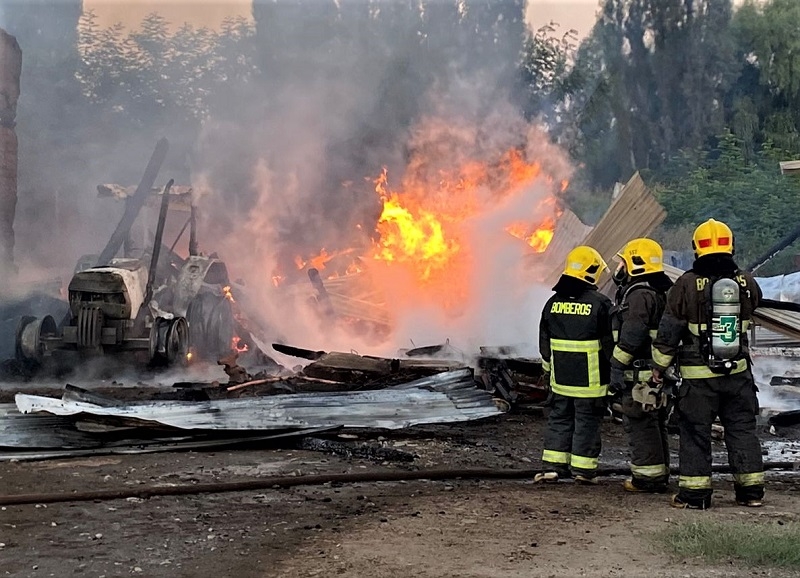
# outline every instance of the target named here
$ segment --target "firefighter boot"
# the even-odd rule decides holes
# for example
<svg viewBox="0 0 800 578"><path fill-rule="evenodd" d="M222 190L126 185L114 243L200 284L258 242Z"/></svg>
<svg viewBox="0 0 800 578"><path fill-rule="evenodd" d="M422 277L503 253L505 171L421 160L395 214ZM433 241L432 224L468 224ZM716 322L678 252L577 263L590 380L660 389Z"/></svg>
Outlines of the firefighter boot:
<svg viewBox="0 0 800 578"><path fill-rule="evenodd" d="M583 485L598 485L598 481L596 477L582 474L576 474L574 477L576 483Z"/></svg>
<svg viewBox="0 0 800 578"><path fill-rule="evenodd" d="M663 483L637 484L634 478L629 478L623 481L623 489L628 492L635 493L645 492L648 493L663 493L667 491L667 484Z"/></svg>
<svg viewBox="0 0 800 578"><path fill-rule="evenodd" d="M538 473L534 476L534 483L552 482L556 482L562 479L567 479L572 477L568 468L562 466L560 467L553 467L553 464L545 462L544 465L549 467L542 472Z"/></svg>
<svg viewBox="0 0 800 578"><path fill-rule="evenodd" d="M711 504L711 497L700 499L687 499L680 496L680 494L677 494L672 497L670 504L672 507L680 509L693 509L706 510L710 508Z"/></svg>

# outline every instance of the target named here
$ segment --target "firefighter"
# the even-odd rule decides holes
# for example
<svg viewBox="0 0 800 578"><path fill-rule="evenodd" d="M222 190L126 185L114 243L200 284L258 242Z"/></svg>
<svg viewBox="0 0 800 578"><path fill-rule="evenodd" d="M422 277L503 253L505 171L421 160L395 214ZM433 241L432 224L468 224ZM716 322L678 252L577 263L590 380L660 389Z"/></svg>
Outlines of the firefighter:
<svg viewBox="0 0 800 578"><path fill-rule="evenodd" d="M736 503L743 506L761 507L764 494L764 477L760 443L756 433L757 391L751 371L748 350L747 329L761 297L761 290L752 275L739 269L734 260L734 241L731 229L724 223L710 219L696 227L692 244L696 258L692 268L680 277L668 294L666 308L653 344L653 381L660 382L666 369L675 359L682 379L675 404L680 432L680 460L679 493L672 498L672 506L680 508L706 509L711 506L712 443L711 438L712 423L718 416L724 429L729 463L733 473Z"/></svg>
<svg viewBox="0 0 800 578"><path fill-rule="evenodd" d="M629 241L617 255L620 261L612 277L618 287L612 315L612 323L615 345L611 362L611 377L609 391L617 397L622 408L624 429L628 435L631 459L631 477L623 482L624 490L632 492L665 492L669 476L669 453L666 403L653 410L634 400L634 387L643 390L650 375L652 342L665 308L666 294L673 283L663 271L663 252L661 246L651 239L640 238Z"/></svg>
<svg viewBox="0 0 800 578"><path fill-rule="evenodd" d="M546 303L541 316L539 340L545 378L550 385L550 409L542 459L545 471L535 476L535 481L554 481L575 476L576 482L594 484L601 446L600 425L604 412L610 373L609 359L613 350L610 317L611 301L597 290L597 280L607 266L598 252L589 246L578 246L568 254L564 271L554 288L555 294Z"/></svg>

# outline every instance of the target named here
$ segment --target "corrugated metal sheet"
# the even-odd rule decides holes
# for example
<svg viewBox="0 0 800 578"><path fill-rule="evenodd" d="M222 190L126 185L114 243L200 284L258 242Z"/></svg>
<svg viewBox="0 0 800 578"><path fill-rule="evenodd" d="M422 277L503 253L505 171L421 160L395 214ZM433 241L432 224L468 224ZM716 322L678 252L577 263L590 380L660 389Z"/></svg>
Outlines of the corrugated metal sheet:
<svg viewBox="0 0 800 578"><path fill-rule="evenodd" d="M313 435L337 430L339 428L324 427L258 435L246 435L233 437L189 432L176 436L140 439L130 438L107 440L98 438L97 443L80 446L60 446L55 438L48 437L46 432L41 429L39 437L29 437L25 442L12 447L9 439L3 439L0 448L11 448L5 451L0 451L0 461L42 460L46 459L119 454L157 453L162 452L228 447ZM29 421L44 421L41 415L24 415Z"/></svg>
<svg viewBox="0 0 800 578"><path fill-rule="evenodd" d="M666 212L646 185L637 171L627 183L596 226L584 238L576 237L566 240L567 245L571 242L571 248L578 245L588 245L596 249L611 267L616 253L631 239L648 236L666 218ZM558 264L545 282L554 283L563 271L563 262ZM601 290L605 291L611 282L610 278L607 274L601 282Z"/></svg>
<svg viewBox="0 0 800 578"><path fill-rule="evenodd" d="M34 448L93 448L102 444L90 434L76 430L73 419L51 415L31 416L20 413L15 404L0 404L0 447L17 448L21 447Z"/></svg>
<svg viewBox="0 0 800 578"><path fill-rule="evenodd" d="M796 341L800 340L800 312L780 310L767 307L760 307L754 312L754 317L757 322L764 327L770 330L781 334L789 338L789 340Z"/></svg>
<svg viewBox="0 0 800 578"><path fill-rule="evenodd" d="M800 345L800 341L782 333L771 330L762 325L755 328L754 339L751 339L751 346L759 348L782 347L795 347Z"/></svg>
<svg viewBox="0 0 800 578"><path fill-rule="evenodd" d="M61 416L85 414L120 419L154 423L182 429L197 430L262 431L267 430L335 426L350 428L375 428L396 429L422 424L462 422L502 414L488 393L475 387L471 370L462 369L415 381L400 388L389 388L375 391L295 394L264 397L217 400L205 402L179 402L165 401L106 407L83 402L19 394L14 398L21 413L46 412Z"/></svg>
<svg viewBox="0 0 800 578"><path fill-rule="evenodd" d="M684 273L684 271L676 267L666 264L663 265L665 274L674 282Z"/></svg>

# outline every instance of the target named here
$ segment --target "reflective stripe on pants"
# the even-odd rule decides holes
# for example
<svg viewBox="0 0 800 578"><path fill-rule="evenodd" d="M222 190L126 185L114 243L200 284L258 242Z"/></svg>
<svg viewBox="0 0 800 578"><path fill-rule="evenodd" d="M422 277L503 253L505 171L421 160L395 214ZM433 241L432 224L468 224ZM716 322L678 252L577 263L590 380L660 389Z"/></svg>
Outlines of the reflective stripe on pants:
<svg viewBox="0 0 800 578"><path fill-rule="evenodd" d="M712 454L711 427L718 416L725 431L725 442L728 452L728 462L734 475L737 500L761 499L763 495L763 466L760 441L757 436L756 423L757 402L755 386L751 372L747 370L736 374L697 380L684 378L679 391L676 410L680 429L680 497L685 500L711 499Z"/></svg>
<svg viewBox="0 0 800 578"><path fill-rule="evenodd" d="M640 404L634 401L629 389L623 395L622 400L623 426L628 436L628 441L630 449L630 467L632 476L640 482L639 486L644 488L648 483L660 485L668 482L670 457L669 442L667 427L667 407L655 411L645 412Z"/></svg>
<svg viewBox="0 0 800 578"><path fill-rule="evenodd" d="M606 404L603 399L593 399L573 398L554 393L552 405L549 412L547 428L544 438L543 460L555 466L570 464L574 472L594 475L601 449L600 426L602 415L598 408L600 403ZM566 456L570 457L565 461Z"/></svg>
<svg viewBox="0 0 800 578"><path fill-rule="evenodd" d="M558 464L569 465L571 456L569 452L563 452L545 449L542 455L542 461L551 463Z"/></svg>

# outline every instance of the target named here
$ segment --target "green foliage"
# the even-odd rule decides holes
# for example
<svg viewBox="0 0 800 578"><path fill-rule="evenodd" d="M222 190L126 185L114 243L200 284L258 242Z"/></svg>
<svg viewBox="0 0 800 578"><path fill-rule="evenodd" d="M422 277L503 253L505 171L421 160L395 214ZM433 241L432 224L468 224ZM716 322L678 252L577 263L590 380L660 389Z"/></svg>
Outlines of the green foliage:
<svg viewBox="0 0 800 578"><path fill-rule="evenodd" d="M755 161L748 164L745 158L741 140L729 131L720 136L715 147L709 150L686 153L675 160L679 168L672 167L668 174L672 176L659 191L660 200L667 210L666 229L694 226L711 217L726 222L734 231L739 265L745 266L776 242L797 227L796 208L800 206L800 184L794 179L781 174L775 158L781 154L769 143L756 152ZM685 247L669 247L680 250Z"/></svg>
<svg viewBox="0 0 800 578"><path fill-rule="evenodd" d="M525 110L529 117L538 116L550 124L555 124L555 117L558 113L558 106L582 84L578 75L572 73L571 56L577 48L577 32L571 29L558 36L557 24L551 24L542 27L526 37L524 44L521 65L521 79L525 93Z"/></svg>
<svg viewBox="0 0 800 578"><path fill-rule="evenodd" d="M531 110L550 105L551 112L543 114L556 139L567 147L580 169L572 187L594 192L571 199L574 209L590 221L609 196L595 191L609 191L616 181L624 181L637 169L657 192L669 215L657 234L669 249L686 250L687 232L709 217L725 220L735 231L738 259L744 267L797 227L795 212L800 205L800 187L794 178L780 174L777 162L800 157L800 3L795 0L747 1L735 11L731 0L602 0L600 18L589 36L577 47L556 37L531 37L523 64ZM788 250L759 270L760 274L781 273L793 268Z"/></svg>
<svg viewBox="0 0 800 578"><path fill-rule="evenodd" d="M570 87L569 100L565 123L572 128L573 151L583 163L589 179L604 187L627 178L636 170L658 170L682 149L703 146L709 136L719 133L725 125L725 110L720 107L739 71L730 24L732 13L731 0L603 0L601 18L575 55L575 82Z"/></svg>
<svg viewBox="0 0 800 578"><path fill-rule="evenodd" d="M168 22L158 14L150 14L143 20L139 29L126 33L121 24L104 29L97 27L95 14L88 10L80 19L78 44L81 63L76 75L89 102L100 108L106 117L116 117L135 126L143 126L151 123L181 120L190 123L208 116L213 102L222 102L232 89L249 82L255 74L252 46L254 28L244 19L227 19L218 32L185 24L174 32L170 32Z"/></svg>
<svg viewBox="0 0 800 578"><path fill-rule="evenodd" d="M700 557L710 562L737 562L756 567L800 568L800 550L797 546L800 541L800 524L793 522L763 523L702 521L681 523L655 536L656 540L670 551L684 558Z"/></svg>

